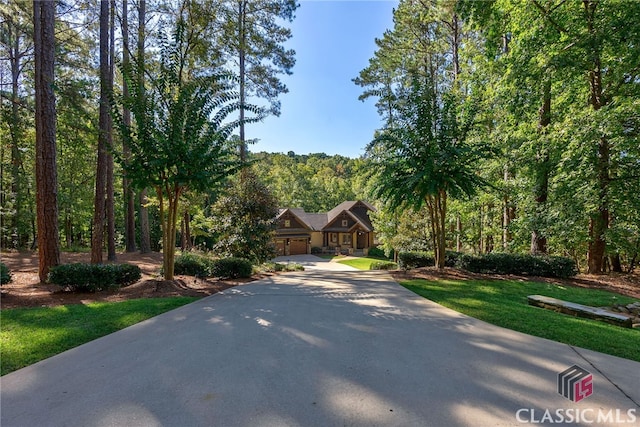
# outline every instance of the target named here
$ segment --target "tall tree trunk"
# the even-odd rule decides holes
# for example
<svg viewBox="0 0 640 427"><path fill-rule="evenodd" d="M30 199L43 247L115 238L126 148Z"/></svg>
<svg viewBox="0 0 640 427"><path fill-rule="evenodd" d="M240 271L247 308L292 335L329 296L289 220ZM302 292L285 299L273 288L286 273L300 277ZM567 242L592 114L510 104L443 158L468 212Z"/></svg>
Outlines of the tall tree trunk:
<svg viewBox="0 0 640 427"><path fill-rule="evenodd" d="M457 81L459 74L460 76L461 71L459 63L460 32L460 22L456 13L454 13L452 17L452 23L451 27L452 33L451 41L452 47L452 58L454 70L454 79Z"/></svg>
<svg viewBox="0 0 640 427"><path fill-rule="evenodd" d="M138 92L137 96L144 102L145 94L145 81L144 77L145 69L145 50L146 12L146 0L139 0L138 7L138 30L137 53L137 60ZM139 215L140 227L140 253L147 253L151 252L150 234L149 225L149 220L147 204L147 190L145 189L139 193L140 201ZM139 123L139 126L146 126L146 123Z"/></svg>
<svg viewBox="0 0 640 427"><path fill-rule="evenodd" d="M548 189L550 166L549 148L546 138L547 129L551 122L551 78L546 75L543 88L543 99L539 114L538 132L541 136L545 146L539 148L538 155L536 162L534 189L535 211L533 224L533 228L531 232L531 245L530 250L532 254L546 254L548 250L547 247L547 238L540 229L540 222L544 219L546 208L546 204L548 197Z"/></svg>
<svg viewBox="0 0 640 427"><path fill-rule="evenodd" d="M435 195L426 197L426 203L429 214L433 238L434 246L435 266L439 269L445 268L446 240L446 205L447 197L446 192L441 190Z"/></svg>
<svg viewBox="0 0 640 427"><path fill-rule="evenodd" d="M510 192L507 190L504 192L503 199L502 226L503 227L502 242L503 249L506 250L512 239L512 235L510 226L515 216L515 208L509 196ZM503 172L503 179L505 187L507 189L509 188L509 181L511 180L512 176L509 170L509 166L505 164Z"/></svg>
<svg viewBox="0 0 640 427"><path fill-rule="evenodd" d="M239 70L240 90L239 94L240 98L240 126L239 130L240 136L240 145L239 150L240 156L240 160L244 162L246 159L246 151L247 149L245 139L245 125L244 121L245 117L245 109L244 105L246 100L245 88L246 78L245 60L246 52L246 33L245 29L246 9L247 4L245 0L239 0L238 2L239 46Z"/></svg>
<svg viewBox="0 0 640 427"><path fill-rule="evenodd" d="M610 177L610 144L606 135L601 135L597 144L597 154L594 167L598 192L598 204L597 211L590 213L588 259L588 272L592 274L602 273L606 248L605 234L609 226L609 206L608 197ZM589 103L595 112L600 109L608 103L603 94L601 59L600 53L601 43L596 34L596 12L598 5L598 1L592 0L583 0L586 16L591 48L591 64L592 68L589 72L589 82L590 94Z"/></svg>
<svg viewBox="0 0 640 427"><path fill-rule="evenodd" d="M456 217L456 251L461 253L462 249L461 238L462 228L462 224L460 214L458 213Z"/></svg>
<svg viewBox="0 0 640 427"><path fill-rule="evenodd" d="M148 202L147 195L147 190L145 189L139 193L140 200L139 211L140 235L140 252L144 254L145 253L150 253L151 251L149 220L148 208L146 206Z"/></svg>
<svg viewBox="0 0 640 427"><path fill-rule="evenodd" d="M135 228L135 195L126 174L123 178L124 218L125 216L125 250L130 253L136 251ZM130 57L131 53L129 43L128 8L128 0L123 0L122 5L123 9L122 18L123 67L128 68L130 63ZM124 108L123 113L123 119L124 123L128 128L131 124L131 112L128 108ZM130 156L130 149L125 140L123 138L123 156L126 162ZM129 88L126 80L123 84L123 98L129 98Z"/></svg>
<svg viewBox="0 0 640 427"><path fill-rule="evenodd" d="M55 38L54 30L55 10L55 3L47 0L34 0L34 44L35 66L35 94L36 108L35 112L36 136L36 189L37 225L38 231L37 235L39 258L39 278L41 282L45 282L51 267L58 265L60 260L58 217L57 188L56 143L56 117L55 98L53 90L54 84Z"/></svg>
<svg viewBox="0 0 640 427"><path fill-rule="evenodd" d="M487 205L487 214L486 216L489 233L486 233L485 244L485 253L489 253L493 252L494 248L494 244L493 225L493 210L494 206L492 202Z"/></svg>
<svg viewBox="0 0 640 427"><path fill-rule="evenodd" d="M13 202L13 212L10 229L11 246L14 248L21 248L26 244L28 237L24 235L21 225L21 220L24 216L23 208L24 200L21 175L22 159L20 145L23 135L19 111L19 79L21 71L20 32L18 28L9 22L7 25L7 35L10 41L9 54L11 73L12 90L11 101L11 119L9 125L11 140L11 190Z"/></svg>
<svg viewBox="0 0 640 427"><path fill-rule="evenodd" d="M183 215L181 229L181 247L182 251L189 251L192 247L192 243L190 231L190 215L187 208L185 209Z"/></svg>
<svg viewBox="0 0 640 427"><path fill-rule="evenodd" d="M165 280L174 280L174 275L175 255L177 228L178 211L179 201L181 194L181 187L175 187L171 188L167 186L166 190L167 194L166 201L161 187L156 187L156 192L159 202L160 218L163 235L162 237L163 255L163 268Z"/></svg>
<svg viewBox="0 0 640 427"><path fill-rule="evenodd" d="M100 91L99 124L98 142L95 187L94 210L92 229L91 252L91 263L103 263L103 251L106 190L107 170L108 166L107 151L109 135L109 40L110 0L100 0Z"/></svg>
<svg viewBox="0 0 640 427"><path fill-rule="evenodd" d="M108 148L107 159L106 182L106 208L107 230L107 259L110 261L116 261L115 230L115 206L114 183L114 161L112 153L113 147L113 122L110 114L108 120ZM109 78L108 82L110 94L113 90L115 51L115 0L110 0L110 33L109 37L110 41L109 50Z"/></svg>
<svg viewBox="0 0 640 427"><path fill-rule="evenodd" d="M478 243L477 241L478 247L478 253L481 254L483 253L484 233L483 226L484 228L484 206L481 202L479 209L478 224Z"/></svg>

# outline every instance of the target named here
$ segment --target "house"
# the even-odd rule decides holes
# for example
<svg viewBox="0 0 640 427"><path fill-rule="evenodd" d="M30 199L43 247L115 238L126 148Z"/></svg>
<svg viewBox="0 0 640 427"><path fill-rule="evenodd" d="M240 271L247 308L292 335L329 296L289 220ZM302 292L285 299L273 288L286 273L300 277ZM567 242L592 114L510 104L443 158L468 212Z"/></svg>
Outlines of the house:
<svg viewBox="0 0 640 427"><path fill-rule="evenodd" d="M310 254L312 248L319 248L323 252L357 254L367 255L369 248L374 245L374 230L368 214L376 209L367 202L359 201L345 201L327 213L307 213L303 209L295 208L280 209L277 219L277 226L275 240L277 254L281 256L303 254Z"/></svg>

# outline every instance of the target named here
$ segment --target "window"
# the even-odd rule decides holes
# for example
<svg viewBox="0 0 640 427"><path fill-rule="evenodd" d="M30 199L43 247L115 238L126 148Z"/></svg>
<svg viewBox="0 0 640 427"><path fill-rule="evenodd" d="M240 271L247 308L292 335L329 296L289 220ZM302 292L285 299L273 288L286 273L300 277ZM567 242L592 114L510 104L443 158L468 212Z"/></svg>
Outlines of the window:
<svg viewBox="0 0 640 427"><path fill-rule="evenodd" d="M291 221L287 219L288 220L284 220L284 227L286 228L290 228L291 224Z"/></svg>
<svg viewBox="0 0 640 427"><path fill-rule="evenodd" d="M331 241L331 243L337 243L337 233L331 233L330 237Z"/></svg>
<svg viewBox="0 0 640 427"><path fill-rule="evenodd" d="M343 234L342 237L342 244L351 244L352 240L352 238L351 234Z"/></svg>
<svg viewBox="0 0 640 427"><path fill-rule="evenodd" d="M347 227L348 225L348 220L344 219L342 221L342 227Z"/></svg>

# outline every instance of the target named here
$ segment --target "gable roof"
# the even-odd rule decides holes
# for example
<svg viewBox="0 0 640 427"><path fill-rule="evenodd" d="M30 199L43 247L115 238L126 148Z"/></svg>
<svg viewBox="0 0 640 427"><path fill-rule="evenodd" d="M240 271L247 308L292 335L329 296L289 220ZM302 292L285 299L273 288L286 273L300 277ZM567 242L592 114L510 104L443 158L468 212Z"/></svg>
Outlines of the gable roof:
<svg viewBox="0 0 640 427"><path fill-rule="evenodd" d="M369 215L359 215L353 211L353 208L360 204L364 206L367 210L376 211L375 207L368 203L360 200L354 201L346 201L337 206L328 213L328 222L330 223L343 212L347 212L355 221L359 223L368 231L372 231L373 227L368 216Z"/></svg>
<svg viewBox="0 0 640 427"><path fill-rule="evenodd" d="M276 220L280 218L288 212L294 216L298 222L308 229L315 231L306 220L307 213L303 209L299 208L280 208Z"/></svg>
<svg viewBox="0 0 640 427"><path fill-rule="evenodd" d="M329 225L339 216L344 212L350 217L359 225L367 231L373 231L373 227L368 216L359 214L351 210L360 204L364 206L367 210L376 211L375 207L366 202L357 200L358 201L346 201L340 204L327 213L308 213L300 208L284 208L280 209L277 218L279 218L287 212L289 212L302 224L312 231L321 231Z"/></svg>

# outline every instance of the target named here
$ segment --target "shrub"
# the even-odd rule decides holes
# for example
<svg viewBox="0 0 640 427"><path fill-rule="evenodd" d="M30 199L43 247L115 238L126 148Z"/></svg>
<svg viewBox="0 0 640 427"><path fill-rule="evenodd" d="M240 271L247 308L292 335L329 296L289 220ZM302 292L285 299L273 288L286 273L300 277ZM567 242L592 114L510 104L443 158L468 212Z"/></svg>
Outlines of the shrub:
<svg viewBox="0 0 640 427"><path fill-rule="evenodd" d="M66 264L53 267L50 272L49 277L49 282L68 288L73 291L84 292L94 292L112 288L117 288L128 285L140 279L141 275L139 267L128 264L97 264L76 263L72 264Z"/></svg>
<svg viewBox="0 0 640 427"><path fill-rule="evenodd" d="M286 272L287 271L304 271L305 269L303 265L296 263L291 263L284 266Z"/></svg>
<svg viewBox="0 0 640 427"><path fill-rule="evenodd" d="M311 254L317 255L318 254L322 254L323 252L322 248L318 247L312 247L311 250Z"/></svg>
<svg viewBox="0 0 640 427"><path fill-rule="evenodd" d="M463 254L462 252L450 251L446 251L445 254L445 266L448 267L456 267L457 265L458 260Z"/></svg>
<svg viewBox="0 0 640 427"><path fill-rule="evenodd" d="M213 260L203 255L189 252L184 252L175 258L174 269L174 274L181 275L187 275L201 277L205 277L212 276Z"/></svg>
<svg viewBox="0 0 640 427"><path fill-rule="evenodd" d="M388 261L373 261L370 266L370 270L394 270L398 268L398 266L396 263Z"/></svg>
<svg viewBox="0 0 640 427"><path fill-rule="evenodd" d="M492 253L481 256L464 255L458 258L457 265L458 267L471 272L484 273L527 275L533 276L566 278L573 276L577 273L573 260L564 257L531 255L525 254Z"/></svg>
<svg viewBox="0 0 640 427"><path fill-rule="evenodd" d="M252 265L250 261L244 258L232 257L215 260L213 261L211 275L220 278L246 278L251 276L252 272Z"/></svg>
<svg viewBox="0 0 640 427"><path fill-rule="evenodd" d="M375 246L377 247L373 247L369 248L368 252L368 256L372 257L385 258L392 258L393 256L393 252L392 250L389 256L387 256L384 250L379 247Z"/></svg>
<svg viewBox="0 0 640 427"><path fill-rule="evenodd" d="M127 286L133 284L142 278L140 267L130 264L117 264L116 273L116 283L122 286Z"/></svg>
<svg viewBox="0 0 640 427"><path fill-rule="evenodd" d="M6 284L11 282L12 278L12 275L10 270L9 269L4 263L0 263L0 285Z"/></svg>
<svg viewBox="0 0 640 427"><path fill-rule="evenodd" d="M435 262L434 257L425 252L398 252L398 263L399 267L405 270L422 267L430 266L434 266Z"/></svg>

